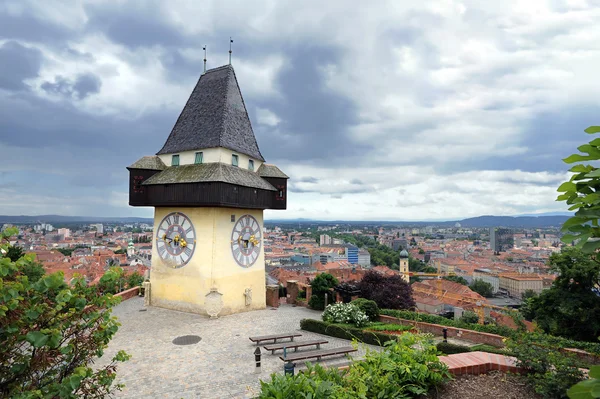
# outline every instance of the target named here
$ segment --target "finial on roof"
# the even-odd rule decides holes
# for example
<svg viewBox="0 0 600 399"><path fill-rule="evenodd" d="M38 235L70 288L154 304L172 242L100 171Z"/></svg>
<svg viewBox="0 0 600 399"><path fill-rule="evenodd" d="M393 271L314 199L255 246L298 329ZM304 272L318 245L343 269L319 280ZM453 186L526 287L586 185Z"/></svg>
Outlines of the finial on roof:
<svg viewBox="0 0 600 399"><path fill-rule="evenodd" d="M204 69L203 73L206 73L206 69L207 55L207 46L205 45L203 46L204 54Z"/></svg>
<svg viewBox="0 0 600 399"><path fill-rule="evenodd" d="M233 41L231 37L230 36L230 41L229 58L229 65L231 65L232 51L232 45Z"/></svg>

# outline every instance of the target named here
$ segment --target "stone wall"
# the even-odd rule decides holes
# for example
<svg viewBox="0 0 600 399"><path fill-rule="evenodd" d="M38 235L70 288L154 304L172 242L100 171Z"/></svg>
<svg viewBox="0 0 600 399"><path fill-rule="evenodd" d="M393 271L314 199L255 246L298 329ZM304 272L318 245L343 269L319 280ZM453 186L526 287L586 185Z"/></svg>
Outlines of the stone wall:
<svg viewBox="0 0 600 399"><path fill-rule="evenodd" d="M267 285L266 288L266 305L270 307L275 308L279 307L279 286L277 285Z"/></svg>
<svg viewBox="0 0 600 399"><path fill-rule="evenodd" d="M121 297L123 301L131 298L135 296L139 295L139 293L140 287L135 287L126 290L114 295L116 297Z"/></svg>
<svg viewBox="0 0 600 399"><path fill-rule="evenodd" d="M416 328L422 332L430 333L439 336L443 336L443 329L447 329L447 336L450 338L455 338L473 342L476 343L486 344L498 347L504 347L503 337L499 335L481 332L454 327L440 325L397 318L389 316L381 315L379 321L392 324L410 325Z"/></svg>

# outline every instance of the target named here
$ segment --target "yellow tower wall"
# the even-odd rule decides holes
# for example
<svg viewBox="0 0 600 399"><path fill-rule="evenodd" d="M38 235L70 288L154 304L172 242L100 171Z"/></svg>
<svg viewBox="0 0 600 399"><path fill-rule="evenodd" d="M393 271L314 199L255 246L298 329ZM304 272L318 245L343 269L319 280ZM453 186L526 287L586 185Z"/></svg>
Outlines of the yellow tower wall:
<svg viewBox="0 0 600 399"><path fill-rule="evenodd" d="M264 309L266 305L266 297L264 251L262 238L263 218L263 210L205 207L191 208L179 208L161 207L155 209L151 278L151 305L182 311L206 314L205 305L205 297L214 286L222 296L223 306L219 316L257 309ZM172 268L161 259L157 252L156 230L163 217L172 212L184 213L193 223L196 235L196 246L191 259L186 265L180 268ZM238 265L234 260L231 249L231 234L235 223L241 216L247 214L253 216L259 223L261 230L261 250L258 258L252 266L245 268ZM247 306L245 292L250 287L252 294L251 304ZM235 221L231 223L231 215L235 215Z"/></svg>
<svg viewBox="0 0 600 399"><path fill-rule="evenodd" d="M404 258L400 258L399 261L399 270L404 281L408 282L410 281L409 270L409 264L408 259Z"/></svg>

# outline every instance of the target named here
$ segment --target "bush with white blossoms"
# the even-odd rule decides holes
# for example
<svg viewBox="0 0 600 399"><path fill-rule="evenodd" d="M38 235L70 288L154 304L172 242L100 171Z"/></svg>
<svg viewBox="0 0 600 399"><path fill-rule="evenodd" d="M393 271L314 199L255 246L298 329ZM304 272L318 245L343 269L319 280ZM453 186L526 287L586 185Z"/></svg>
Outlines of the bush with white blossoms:
<svg viewBox="0 0 600 399"><path fill-rule="evenodd" d="M369 320L368 316L356 306L350 303L335 303L327 306L322 315L323 321L333 323L340 323L353 324L358 327L362 327L368 324Z"/></svg>

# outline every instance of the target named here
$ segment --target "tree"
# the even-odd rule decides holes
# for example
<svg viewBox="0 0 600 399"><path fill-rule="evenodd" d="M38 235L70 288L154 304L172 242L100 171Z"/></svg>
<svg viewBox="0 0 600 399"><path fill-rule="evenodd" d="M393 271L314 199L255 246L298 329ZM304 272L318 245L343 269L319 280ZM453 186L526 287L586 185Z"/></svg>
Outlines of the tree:
<svg viewBox="0 0 600 399"><path fill-rule="evenodd" d="M125 254L127 253L127 249L123 248L120 249L113 252L116 254Z"/></svg>
<svg viewBox="0 0 600 399"><path fill-rule="evenodd" d="M566 164L576 164L568 170L573 173L569 181L562 183L557 190L561 194L557 197L557 201L565 201L571 211L576 210L575 214L563 224L562 231L566 234L560 239L570 245L573 241L585 253L591 254L600 248L600 227L598 221L600 217L600 197L598 193L600 186L600 169L584 162L596 162L600 160L600 137L578 147L580 153L571 155L563 160ZM600 126L591 126L584 130L589 134L600 133Z"/></svg>
<svg viewBox="0 0 600 399"><path fill-rule="evenodd" d="M522 294L522 300L524 301L530 298L536 297L538 295L535 291L531 289L526 289Z"/></svg>
<svg viewBox="0 0 600 399"><path fill-rule="evenodd" d="M370 271L366 272L358 285L361 292L361 297L375 301L380 308L385 309L411 309L416 306L412 296L412 290L409 284L404 281L399 275L386 276L375 271Z"/></svg>
<svg viewBox="0 0 600 399"><path fill-rule="evenodd" d="M492 297L493 295L493 287L491 284L480 279L474 279L472 283L469 287L472 291L476 292L481 295L485 297Z"/></svg>
<svg viewBox="0 0 600 399"><path fill-rule="evenodd" d="M58 248L57 250L61 253L66 256L71 256L75 249L76 248Z"/></svg>
<svg viewBox="0 0 600 399"><path fill-rule="evenodd" d="M6 250L7 252L5 256L9 258L12 262L16 262L19 259L24 255L24 252L22 248L18 246L14 246L10 245Z"/></svg>
<svg viewBox="0 0 600 399"><path fill-rule="evenodd" d="M469 324L474 324L478 323L479 319L479 316L473 311L464 311L462 315L459 320L462 322Z"/></svg>
<svg viewBox="0 0 600 399"><path fill-rule="evenodd" d="M45 275L33 284L22 270L34 261L34 254L27 254L15 261L7 257L0 258L0 339L0 397L21 398L48 398L105 397L121 386L113 386L117 362L128 360L128 355L120 351L108 366L97 368L89 367L95 359L102 356L104 349L118 329L118 323L110 314L110 309L121 299L99 294L93 287L87 287L83 278L75 277L72 287L66 284L62 272ZM9 229L0 235L0 253L8 252L8 237L16 232Z"/></svg>
<svg viewBox="0 0 600 399"><path fill-rule="evenodd" d="M46 273L41 263L34 261L24 263L20 270L26 277L27 275L29 283L35 283ZM6 249L6 253L3 257L10 259L11 262L16 262L25 255L22 248L8 245Z"/></svg>
<svg viewBox="0 0 600 399"><path fill-rule="evenodd" d="M458 283L464 285L468 286L469 284L467 280L460 276L459 276L453 275L455 276L446 276L442 278L445 280L446 280Z"/></svg>
<svg viewBox="0 0 600 399"><path fill-rule="evenodd" d="M597 341L600 331L600 299L594 291L594 287L598 283L600 276L600 263L596 262L590 255L575 247L565 247L561 253L555 253L550 256L549 263L551 270L559 273L551 288L545 290L537 296L529 299L531 303L531 311L538 326L548 333L578 340L591 341Z"/></svg>
<svg viewBox="0 0 600 399"><path fill-rule="evenodd" d="M325 297L327 294L327 303L333 303L333 294L331 291L331 289L337 286L339 282L334 276L328 273L323 273L319 274L311 281L312 295L309 301L309 306L314 309L319 310L323 310L325 306Z"/></svg>

